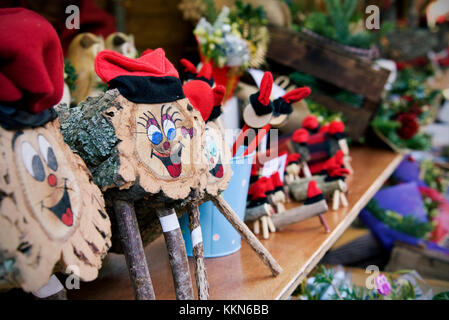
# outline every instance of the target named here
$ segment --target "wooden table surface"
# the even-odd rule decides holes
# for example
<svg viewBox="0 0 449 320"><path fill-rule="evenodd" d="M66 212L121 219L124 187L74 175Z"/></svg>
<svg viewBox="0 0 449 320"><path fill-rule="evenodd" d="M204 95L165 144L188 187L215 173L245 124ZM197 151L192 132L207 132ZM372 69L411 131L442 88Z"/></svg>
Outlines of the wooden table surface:
<svg viewBox="0 0 449 320"><path fill-rule="evenodd" d="M261 263L257 256L243 240L240 251L225 257L205 259L210 287L210 299L286 299L315 266L356 217L361 210L387 179L401 161L402 156L389 151L362 147L351 148L352 163L355 173L347 179L349 191L348 196L349 207L326 213L325 217L331 229L330 233L325 233L317 217L289 226L281 231L270 235L270 239L261 241L283 268L283 272L277 277L273 277L267 267ZM124 256L110 253L105 260L98 279L89 283L81 283L80 290L69 290L69 299L134 299ZM174 299L174 288L164 240L162 235L148 246L145 250L152 280L157 299ZM192 280L195 286L192 258L189 258ZM293 203L287 207L298 205Z"/></svg>

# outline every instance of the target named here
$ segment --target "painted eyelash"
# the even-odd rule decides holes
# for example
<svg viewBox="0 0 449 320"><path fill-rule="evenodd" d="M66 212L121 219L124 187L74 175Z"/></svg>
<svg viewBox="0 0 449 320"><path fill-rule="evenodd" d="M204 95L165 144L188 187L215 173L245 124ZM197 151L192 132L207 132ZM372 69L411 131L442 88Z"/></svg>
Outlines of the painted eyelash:
<svg viewBox="0 0 449 320"><path fill-rule="evenodd" d="M172 107L173 106L169 105L164 114L164 110L163 112L165 105L162 105L161 112L161 117L162 121L168 119L174 122L175 124L177 121L181 121L181 119L179 118L174 119L174 117L177 113L179 115L181 114L177 111L174 111L170 116L169 112Z"/></svg>
<svg viewBox="0 0 449 320"><path fill-rule="evenodd" d="M144 121L144 123L138 122L138 124L142 125L144 128L149 129L147 128L151 125L154 125L159 128L159 125L155 118L155 117L150 111L146 111L151 115L149 115L145 112L142 114L147 118L141 117L138 118Z"/></svg>

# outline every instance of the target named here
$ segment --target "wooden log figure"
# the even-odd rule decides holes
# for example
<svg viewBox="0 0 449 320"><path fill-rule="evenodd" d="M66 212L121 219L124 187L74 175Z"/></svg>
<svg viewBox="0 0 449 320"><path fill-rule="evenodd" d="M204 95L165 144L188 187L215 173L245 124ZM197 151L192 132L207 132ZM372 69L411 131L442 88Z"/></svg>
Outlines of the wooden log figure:
<svg viewBox="0 0 449 320"><path fill-rule="evenodd" d="M104 50L98 55L95 63L96 71L102 80L108 83L110 89L100 98L87 100L78 107L69 110L69 115L62 115L65 119L63 130L66 140L86 161L94 176L94 180L104 192L110 207L115 208L115 216L121 241L115 243L114 252L124 250L130 272L136 270L141 273L130 274L137 299L154 299L154 292L150 281L142 281L138 279L150 279L147 268L136 268L143 262L138 259L144 258L143 245L133 246L129 243L135 235L140 235L139 229L151 233L163 232L166 242L175 285L177 299L193 299L193 289L189 273L185 273L189 269L185 248L176 214L173 209L179 204L186 204L194 200L193 196L205 189L207 182L206 170L207 164L202 157L196 156L202 153L203 134L205 125L199 112L193 108L185 96L176 70L166 57L162 49L148 50L138 59L131 59L110 50ZM119 228L128 224L119 222L135 212L135 228ZM126 201L129 207L136 210L119 210L127 207L117 205L116 201ZM142 233L142 240L146 243L150 240L146 234Z"/></svg>
<svg viewBox="0 0 449 320"><path fill-rule="evenodd" d="M96 278L104 257L111 245L111 228L109 218L105 211L105 203L100 190L92 181L92 177L82 159L73 153L63 140L57 115L52 106L59 102L63 94L63 60L61 44L55 31L44 18L29 10L16 8L12 9L0 9L0 29L8 31L0 34L0 56L9 58L7 68L1 70L0 85L0 241L0 290L16 287L35 294L39 298L46 298L50 295L58 295L64 288L53 274L54 272L75 273L81 280L90 281ZM19 77L23 69L27 65L27 77ZM19 43L24 38L29 40L25 43ZM15 37L4 37L13 33Z"/></svg>
<svg viewBox="0 0 449 320"><path fill-rule="evenodd" d="M152 240L162 231L166 242L175 286L177 299L190 299L194 298L185 247L175 209L182 211L191 206L189 213L196 216L191 221L192 233L200 224L195 207L210 196L216 205L241 233L251 233L242 227L243 223L230 212L230 208L217 195L225 186L218 181L215 188L209 189L211 196L206 192L209 179L229 179L230 173L223 164L223 176L218 170L209 169L211 162L204 149L208 139L216 137L212 129L205 136L205 125L201 112L194 108L186 97L177 71L166 57L162 49L146 50L140 58L131 59L113 51L105 50L98 55L95 63L97 73L109 86L109 90L102 96L96 99L89 99L62 115L64 119L63 132L67 143L84 158L97 183L105 193L109 209L116 201L124 201L136 210L115 210L115 220L127 219L127 215L135 213L137 228L119 228L122 242L115 242L114 251L124 250L130 272L141 271L131 276L136 298L143 299L155 298L150 281L140 281L140 279L150 279L147 268L136 268L142 263L141 258L144 254L141 246L133 246L130 242L134 236L140 234L144 244ZM278 267L273 273L280 272L280 268L265 249L261 254L271 267ZM195 267L196 278L206 278L201 266L201 256L197 256ZM199 298L208 298L207 283L201 283ZM193 250L201 255L200 250ZM130 224L117 223L126 226Z"/></svg>
<svg viewBox="0 0 449 320"><path fill-rule="evenodd" d="M222 133L218 128L216 120L221 112L221 103L225 92L224 87L220 86L213 87L213 80L211 74L211 65L205 64L199 74L195 75L194 79L187 82L183 87L185 93L194 108L200 112L206 124L203 141L205 162L208 163L207 173L206 199L211 199L219 210L231 223L241 235L259 255L262 260L271 270L274 275L277 275L281 270L280 266L275 261L268 252L257 240L246 226L238 217L235 213L228 212L230 208L224 200L219 194L225 190L232 174L230 166L230 151L227 147ZM191 206L189 219L191 232L191 237L196 245L193 246L193 250L195 265L195 272L199 298L204 300L208 298L206 276L205 270L202 266L204 257L203 247L200 245L201 239L198 235L202 235L198 230L199 224L198 205L194 202ZM189 67L192 75L194 71L185 58L181 63Z"/></svg>
<svg viewBox="0 0 449 320"><path fill-rule="evenodd" d="M290 154L287 156L286 163L284 177L286 184L289 185L294 182L299 180L300 178L299 176L301 168L300 165L300 154L296 153L292 153L294 154Z"/></svg>
<svg viewBox="0 0 449 320"><path fill-rule="evenodd" d="M91 33L81 33L74 38L70 44L67 53L67 58L68 60L74 68L77 75L77 78L75 82L75 88L71 94L74 101L77 104L84 100L89 96L95 97L99 95L103 92L102 88L103 84L101 80L97 75L95 71L95 59L99 52L105 49L104 39Z"/></svg>
<svg viewBox="0 0 449 320"><path fill-rule="evenodd" d="M268 193L273 194L274 188L270 178L265 177L261 177L249 187L248 194L250 197L245 214L245 222L253 222L253 230L255 234L259 234L259 226L262 225L262 234L264 239L269 239L269 232L276 232L270 216L274 210L272 206L269 202L269 198Z"/></svg>
<svg viewBox="0 0 449 320"><path fill-rule="evenodd" d="M308 197L302 206L289 210L277 215L274 215L272 218L276 230L279 230L286 226L317 216L321 216L321 214L327 212L328 208L327 204L321 191L317 186L316 181L309 181L308 190ZM327 232L329 232L329 228L325 219L320 219L320 221Z"/></svg>

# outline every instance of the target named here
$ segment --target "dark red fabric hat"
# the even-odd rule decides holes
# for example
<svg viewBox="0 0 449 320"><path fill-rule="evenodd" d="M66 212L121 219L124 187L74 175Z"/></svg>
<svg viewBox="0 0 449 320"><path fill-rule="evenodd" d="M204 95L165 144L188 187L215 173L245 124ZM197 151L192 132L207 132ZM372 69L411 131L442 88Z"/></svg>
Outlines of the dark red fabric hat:
<svg viewBox="0 0 449 320"><path fill-rule="evenodd" d="M329 134L338 139L343 139L345 136L345 126L343 122L342 121L334 120L329 125Z"/></svg>
<svg viewBox="0 0 449 320"><path fill-rule="evenodd" d="M251 185L248 191L248 195L250 195L252 201L255 201L263 199L266 199L267 196L265 192L266 192L266 183L268 179L267 177L262 177L259 179Z"/></svg>
<svg viewBox="0 0 449 320"><path fill-rule="evenodd" d="M280 177L280 176L279 172L274 172L276 173L272 174L270 178L274 187L275 191L282 191L284 185Z"/></svg>
<svg viewBox="0 0 449 320"><path fill-rule="evenodd" d="M202 117L205 122L209 120L213 110L217 103L219 108L222 99L223 99L225 90L223 86L219 85L212 89L206 82L199 80L192 80L183 85L184 94L189 100L193 107L201 113Z"/></svg>
<svg viewBox="0 0 449 320"><path fill-rule="evenodd" d="M295 163L299 164L300 163L300 159L301 157L299 153L288 154L286 161L286 166L287 166L292 163Z"/></svg>
<svg viewBox="0 0 449 320"><path fill-rule="evenodd" d="M308 185L307 196L307 198L304 204L312 204L320 201L324 199L324 197L321 190L318 188L317 183L315 180L311 180Z"/></svg>
<svg viewBox="0 0 449 320"><path fill-rule="evenodd" d="M273 77L271 73L267 71L262 78L259 91L257 93L250 95L250 102L257 116L262 116L273 112L273 104L270 100L271 93L273 84Z"/></svg>
<svg viewBox="0 0 449 320"><path fill-rule="evenodd" d="M212 65L210 62L204 63L203 64L200 71L197 71L195 65L188 60L186 59L181 59L180 62L184 67L184 72L187 79L188 80L200 80L204 81L210 85L212 87L214 84L214 80L212 76Z"/></svg>
<svg viewBox="0 0 449 320"><path fill-rule="evenodd" d="M222 106L223 99L225 95L226 89L225 87L221 85L217 85L213 90L214 100L214 105L212 109L212 111L208 119L208 121L212 121L216 119L221 115L222 111L221 104Z"/></svg>
<svg viewBox="0 0 449 320"><path fill-rule="evenodd" d="M302 127L310 131L314 131L318 129L319 125L318 121L315 115L309 115L304 119L302 123Z"/></svg>
<svg viewBox="0 0 449 320"><path fill-rule="evenodd" d="M293 141L300 144L306 144L309 138L309 134L307 130L303 128L300 128L295 131L292 136L292 141Z"/></svg>
<svg viewBox="0 0 449 320"><path fill-rule="evenodd" d="M33 114L37 114L51 108L61 100L64 86L64 77L63 73L64 65L61 45L55 30L43 17L32 11L21 8L0 9L0 104L9 108L21 110Z"/></svg>
<svg viewBox="0 0 449 320"><path fill-rule="evenodd" d="M297 88L290 91L273 101L273 110L274 115L287 114L291 114L293 110L292 108L292 104L305 98L310 95L311 91L310 87L300 87L302 88Z"/></svg>
<svg viewBox="0 0 449 320"><path fill-rule="evenodd" d="M124 97L133 102L138 103L159 103L170 102L185 98L178 72L169 60L165 57L165 53L163 49L159 48L154 50L146 50L138 59L132 59L110 50L104 50L99 53L95 60L95 68L96 72L101 79L108 84L110 89L117 88Z"/></svg>
<svg viewBox="0 0 449 320"><path fill-rule="evenodd" d="M320 133L325 133L329 132L329 124L327 124L322 126L321 126L319 130Z"/></svg>

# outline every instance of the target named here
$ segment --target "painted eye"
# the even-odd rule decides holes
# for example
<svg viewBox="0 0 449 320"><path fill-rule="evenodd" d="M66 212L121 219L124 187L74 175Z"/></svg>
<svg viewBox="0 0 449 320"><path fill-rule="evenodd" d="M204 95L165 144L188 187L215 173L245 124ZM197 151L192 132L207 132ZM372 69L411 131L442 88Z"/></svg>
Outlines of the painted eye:
<svg viewBox="0 0 449 320"><path fill-rule="evenodd" d="M23 142L21 145L21 149L22 161L24 166L30 175L36 180L42 182L45 178L45 172L43 164L38 154L35 149L31 145L31 144L27 142Z"/></svg>
<svg viewBox="0 0 449 320"><path fill-rule="evenodd" d="M209 152L214 158L217 154L217 148L215 143L213 142L211 142L208 146Z"/></svg>
<svg viewBox="0 0 449 320"><path fill-rule="evenodd" d="M57 171L58 167L58 165L57 160L52 147L48 141L43 135L39 135L38 138L38 143L40 151L40 152L49 168L50 168L54 171Z"/></svg>
<svg viewBox="0 0 449 320"><path fill-rule="evenodd" d="M163 139L163 137L162 133L158 127L154 125L150 125L147 130L147 135L151 142L156 145L160 144Z"/></svg>
<svg viewBox="0 0 449 320"><path fill-rule="evenodd" d="M166 136L168 140L173 140L176 136L176 131L174 122L172 120L166 119L168 120L164 120L163 125L164 131Z"/></svg>

